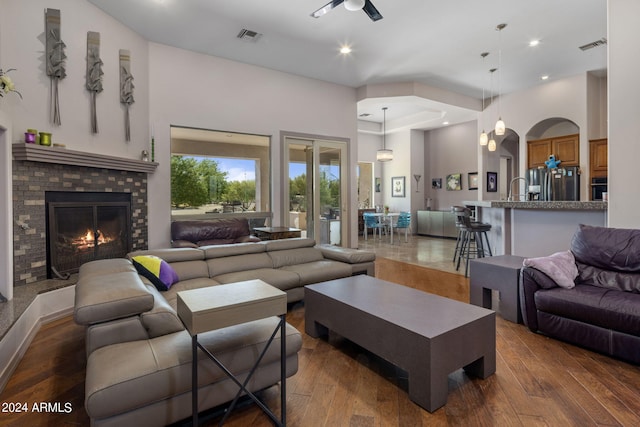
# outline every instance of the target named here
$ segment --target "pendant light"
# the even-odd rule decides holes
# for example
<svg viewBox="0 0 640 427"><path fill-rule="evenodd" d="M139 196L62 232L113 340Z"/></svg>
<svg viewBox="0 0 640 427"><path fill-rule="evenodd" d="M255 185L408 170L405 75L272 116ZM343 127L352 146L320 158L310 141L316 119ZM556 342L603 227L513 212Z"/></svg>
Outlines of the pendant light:
<svg viewBox="0 0 640 427"><path fill-rule="evenodd" d="M378 150L376 155L377 161L384 162L393 160L393 151L389 149L386 149L385 141L386 137L386 111L388 107L383 107L383 148Z"/></svg>
<svg viewBox="0 0 640 427"><path fill-rule="evenodd" d="M483 129L480 135L479 140L479 144L482 146L486 146L488 143L488 136L484 129L484 121L485 99L485 91L484 82L482 85L482 117L481 119L483 123ZM482 52L481 55L483 63L483 69L484 67L484 59L490 54L487 52Z"/></svg>
<svg viewBox="0 0 640 427"><path fill-rule="evenodd" d="M491 151L495 151L497 147L494 137L495 131L491 136L490 140L488 142L488 150ZM493 75L497 69L493 68L488 71L491 73L490 95L491 101L491 106L493 103Z"/></svg>
<svg viewBox="0 0 640 427"><path fill-rule="evenodd" d="M502 72L501 65L501 54L502 42L501 31L508 25L503 23L498 25L496 29L499 33L499 63L498 67L500 71L498 86L498 110L499 118L495 126L495 134L500 136L505 134L506 128L504 121L502 120L500 112L501 112L501 76Z"/></svg>

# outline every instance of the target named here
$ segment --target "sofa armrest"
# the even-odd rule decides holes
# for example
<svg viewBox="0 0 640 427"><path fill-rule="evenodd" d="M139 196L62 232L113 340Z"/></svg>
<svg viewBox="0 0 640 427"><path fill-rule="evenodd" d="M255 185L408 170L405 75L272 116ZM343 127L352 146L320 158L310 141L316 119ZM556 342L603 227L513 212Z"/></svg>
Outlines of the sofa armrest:
<svg viewBox="0 0 640 427"><path fill-rule="evenodd" d="M139 317L135 316L104 323L92 325L87 328L86 341L86 353L87 359L93 351L99 348L118 343L149 339L149 336Z"/></svg>
<svg viewBox="0 0 640 427"><path fill-rule="evenodd" d="M316 246L321 250L324 258L351 264L357 264L371 262L375 261L375 253L356 249L325 245Z"/></svg>
<svg viewBox="0 0 640 427"><path fill-rule="evenodd" d="M521 271L519 287L520 287L520 302L524 324L531 330L537 332L538 328L537 319L537 308L535 302L535 293L542 289L549 289L557 287L557 284L548 276L544 273L532 267L523 267Z"/></svg>

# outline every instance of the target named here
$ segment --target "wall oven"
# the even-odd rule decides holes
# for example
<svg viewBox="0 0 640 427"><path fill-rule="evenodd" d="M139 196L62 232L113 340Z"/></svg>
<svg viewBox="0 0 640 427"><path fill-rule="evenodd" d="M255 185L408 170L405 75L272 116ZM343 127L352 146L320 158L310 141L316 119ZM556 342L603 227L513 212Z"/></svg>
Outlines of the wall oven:
<svg viewBox="0 0 640 427"><path fill-rule="evenodd" d="M602 193L607 192L607 177L603 177L601 178L592 178L591 187L591 199L595 201L595 200L602 201L603 199Z"/></svg>

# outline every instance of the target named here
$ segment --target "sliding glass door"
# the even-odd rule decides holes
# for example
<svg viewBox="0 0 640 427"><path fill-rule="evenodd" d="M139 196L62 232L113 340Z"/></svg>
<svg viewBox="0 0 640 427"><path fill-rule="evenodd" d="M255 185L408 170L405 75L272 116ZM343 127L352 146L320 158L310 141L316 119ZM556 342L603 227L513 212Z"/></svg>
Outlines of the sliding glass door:
<svg viewBox="0 0 640 427"><path fill-rule="evenodd" d="M285 158L288 165L289 184L286 188L287 193L284 199L289 201L288 226L303 229L303 235L313 238L320 244L342 245L347 241L346 226L346 216L347 212L346 199L346 143L333 141L287 137Z"/></svg>

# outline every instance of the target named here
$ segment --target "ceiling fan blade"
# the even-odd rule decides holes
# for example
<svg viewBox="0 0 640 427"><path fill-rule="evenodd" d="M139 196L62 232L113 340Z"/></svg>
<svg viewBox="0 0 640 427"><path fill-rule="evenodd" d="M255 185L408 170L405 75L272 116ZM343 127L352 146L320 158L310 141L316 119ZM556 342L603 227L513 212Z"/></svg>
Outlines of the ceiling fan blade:
<svg viewBox="0 0 640 427"><path fill-rule="evenodd" d="M322 7L315 11L309 16L311 16L315 18L318 18L324 15L334 8L338 6L344 2L344 0L333 0L328 3Z"/></svg>
<svg viewBox="0 0 640 427"><path fill-rule="evenodd" d="M365 4L363 8L364 12L368 15L371 20L375 22L383 18L383 17L372 3L370 0L365 0Z"/></svg>

